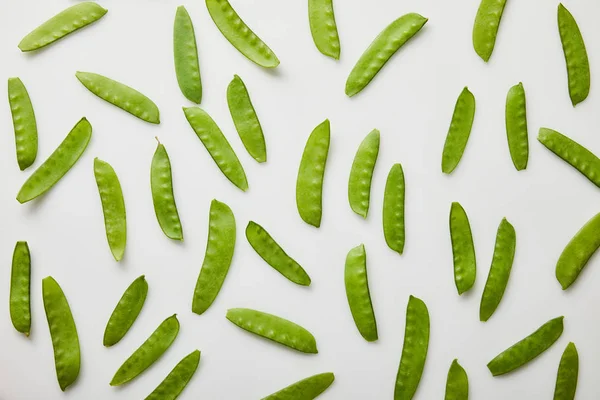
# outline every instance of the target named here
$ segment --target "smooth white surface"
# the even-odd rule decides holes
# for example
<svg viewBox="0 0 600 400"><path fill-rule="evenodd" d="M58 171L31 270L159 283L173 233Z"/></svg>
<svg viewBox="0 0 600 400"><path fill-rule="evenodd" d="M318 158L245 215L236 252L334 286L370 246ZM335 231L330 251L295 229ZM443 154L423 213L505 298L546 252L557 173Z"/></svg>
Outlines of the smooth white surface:
<svg viewBox="0 0 600 400"><path fill-rule="evenodd" d="M581 356L578 400L599 397L600 327L596 306L600 301L600 266L594 258L574 286L564 293L554 277L555 262L569 238L600 209L598 188L535 141L540 125L556 129L600 154L600 56L600 2L567 0L565 4L577 19L587 45L592 71L591 96L574 109L569 102L565 65L556 22L557 1L508 1L490 64L483 63L471 47L471 29L479 1L404 0L334 1L342 49L339 63L320 55L311 40L305 1L232 0L233 7L282 60L276 71L265 71L244 58L220 35L201 0L185 2L196 28L204 90L202 107L214 117L235 149L248 175L250 190L244 194L225 179L183 117L181 106L190 106L177 87L172 58L172 25L178 1L101 1L110 11L101 21L37 53L23 55L16 46L26 33L73 1L20 0L0 4L0 77L21 76L34 103L39 130L39 156L31 170L19 172L14 153L14 138L7 99L0 108L0 186L2 283L0 287L0 399L133 399L146 397L183 356L197 348L202 351L201 367L180 399L258 399L309 375L333 370L337 379L322 399L391 399L404 336L405 310L409 293L425 300L431 314L431 338L426 368L415 399L442 399L450 361L457 357L469 374L471 399L551 399L559 359L568 341L575 341ZM205 251L209 205L213 197L229 204L235 213L238 229L236 251L230 273L216 302L202 317L191 313L191 298ZM82 371L75 385L62 394L56 381L52 348L41 297L41 278L53 275L67 294L79 332L82 352ZM302 150L310 131L325 118L331 119L332 140L325 180L322 229L307 226L299 217L295 203L295 181ZM349 100L344 93L345 78L364 49L389 22L410 11L429 17L427 26L390 61L363 92ZM91 144L77 165L45 197L21 206L14 198L25 178L52 152L80 117L87 116L94 128ZM306 327L317 337L319 355L304 355L252 336L224 319L227 308L250 307L280 315ZM362 242L367 246L370 287L381 337L377 343L365 343L352 322L344 291L343 269L346 252ZM121 181L127 206L128 244L123 262L114 262L106 242L100 202L93 174L93 157L111 162ZM478 321L479 302L491 260L497 225L505 215L517 231L517 252L506 294L495 315L486 324ZM157 135L171 156L176 199L184 229L185 243L178 244L164 237L154 216L149 183L150 162L156 146ZM96 72L128 84L152 98L161 110L161 124L154 127L93 96L74 77L76 70ZM493 378L485 366L489 360L551 318L565 315L565 332L558 342L538 359L508 376ZM268 149L268 163L259 166L245 151L227 111L226 88L234 73L240 75L247 85L264 130ZM113 388L107 384L118 367L168 315L178 313L182 331L170 350L149 370L125 387ZM451 201L460 201L471 219L479 273L474 289L460 298L454 288L448 218ZM380 128L382 145L373 181L370 213L366 222L351 212L347 199L347 178L357 145L372 128ZM28 240L32 253L32 335L27 339L13 330L8 313L10 262L16 240ZM407 182L405 255L399 256L386 247L381 228L381 210L386 174L394 162L402 162ZM471 138L459 167L450 177L440 173L442 149L456 98L466 84L477 98L477 110ZM288 282L258 257L243 235L249 219L261 223L310 274L313 285L306 289ZM526 88L530 136L530 158L527 170L517 173L511 162L505 137L504 104L508 88L521 80ZM105 324L123 290L139 275L145 274L150 288L143 311L127 336L111 349L101 346Z"/></svg>

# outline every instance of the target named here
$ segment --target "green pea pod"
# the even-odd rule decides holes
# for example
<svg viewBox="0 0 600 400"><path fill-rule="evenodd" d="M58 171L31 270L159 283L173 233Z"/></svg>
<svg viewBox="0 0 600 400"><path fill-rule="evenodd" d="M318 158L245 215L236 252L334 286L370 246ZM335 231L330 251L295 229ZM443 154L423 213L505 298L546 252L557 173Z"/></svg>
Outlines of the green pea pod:
<svg viewBox="0 0 600 400"><path fill-rule="evenodd" d="M317 48L322 54L337 60L339 60L340 54L340 44L334 12L332 0L308 0L309 24L313 40Z"/></svg>
<svg viewBox="0 0 600 400"><path fill-rule="evenodd" d="M389 248L401 254L403 253L405 242L405 181L403 171L401 164L397 163L392 166L388 175L385 188L383 207L383 229L386 242Z"/></svg>
<svg viewBox="0 0 600 400"><path fill-rule="evenodd" d="M569 94L573 107L586 99L590 90L590 67L587 53L584 41L576 21L570 12L561 4L559 4L557 14L559 31L566 63L568 78Z"/></svg>
<svg viewBox="0 0 600 400"><path fill-rule="evenodd" d="M170 239L183 241L183 232L176 204L173 190L172 175L170 160L167 152L164 146L159 142L151 163L151 189L155 213L160 226L165 235Z"/></svg>
<svg viewBox="0 0 600 400"><path fill-rule="evenodd" d="M77 79L91 92L100 98L133 115L147 122L155 124L160 124L160 119L159 110L155 103L147 97L138 91L126 85L101 75L95 73L78 71L76 74Z"/></svg>
<svg viewBox="0 0 600 400"><path fill-rule="evenodd" d="M12 261L10 291L10 315L13 326L17 331L29 336L31 328L30 291L31 265L31 258L29 248L27 242L20 241L15 244Z"/></svg>
<svg viewBox="0 0 600 400"><path fill-rule="evenodd" d="M492 316L500 303L504 294L511 272L516 246L516 234L513 226L504 218L498 227L493 257L491 266L482 296L480 306L480 321L485 322Z"/></svg>
<svg viewBox="0 0 600 400"><path fill-rule="evenodd" d="M459 163L465 150L471 131L474 119L476 105L475 98L466 86L459 96L455 105L452 119L444 146L442 157L442 172L448 174L452 173Z"/></svg>
<svg viewBox="0 0 600 400"><path fill-rule="evenodd" d="M316 227L320 227L322 216L322 195L325 169L327 160L330 142L330 125L329 120L325 120L313 130L307 141L302 157L297 178L296 189L296 202L298 211L302 219L307 223Z"/></svg>
<svg viewBox="0 0 600 400"><path fill-rule="evenodd" d="M129 330L137 318L145 302L148 290L148 286L144 274L133 281L123 294L116 306L109 319L104 332L103 345L109 347L119 342Z"/></svg>
<svg viewBox="0 0 600 400"><path fill-rule="evenodd" d="M527 167L529 150L526 110L526 101L524 88L522 82L510 88L506 100L505 117L508 145L513 164L517 170L523 170Z"/></svg>
<svg viewBox="0 0 600 400"><path fill-rule="evenodd" d="M278 66L280 62L276 55L243 21L232 7L228 0L206 0L206 6L213 21L226 39L241 53L251 61L262 67L269 68L274 68Z"/></svg>
<svg viewBox="0 0 600 400"><path fill-rule="evenodd" d="M368 282L366 253L364 245L362 244L350 250L346 257L345 270L345 285L347 298L355 324L363 338L369 342L376 341L378 337L376 320L372 305Z"/></svg>
<svg viewBox="0 0 600 400"><path fill-rule="evenodd" d="M579 358L575 343L570 342L565 349L561 358L558 370L553 400L573 400L575 397L577 386L579 366Z"/></svg>
<svg viewBox="0 0 600 400"><path fill-rule="evenodd" d="M316 341L313 335L306 329L290 321L274 315L255 310L242 308L236 308L227 310L226 318L239 327L254 334L304 353L318 353Z"/></svg>
<svg viewBox="0 0 600 400"><path fill-rule="evenodd" d="M110 383L111 386L117 386L122 385L134 379L142 373L153 364L166 352L178 335L180 325L175 314L163 321L151 335L121 366L115 374Z"/></svg>
<svg viewBox="0 0 600 400"><path fill-rule="evenodd" d="M91 138L92 131L92 127L86 118L82 118L69 133L63 141L41 166L31 175L23 185L17 195L17 200L21 203L28 202L45 193L59 181L71 168L78 160L85 150Z"/></svg>
<svg viewBox="0 0 600 400"><path fill-rule="evenodd" d="M312 400L316 398L331 386L334 381L335 377L333 373L321 373L301 380L275 393L263 398L262 400Z"/></svg>
<svg viewBox="0 0 600 400"><path fill-rule="evenodd" d="M468 381L468 377L464 368L460 365L456 359L452 363L448 373L446 387L445 396L445 400L468 400L469 388Z"/></svg>
<svg viewBox="0 0 600 400"><path fill-rule="evenodd" d="M507 0L481 0L481 2L475 19L472 36L474 49L479 56L487 63L492 54L495 44L497 35L506 1Z"/></svg>
<svg viewBox="0 0 600 400"><path fill-rule="evenodd" d="M264 260L272 267L289 280L297 284L305 286L309 286L311 282L310 278L303 268L285 252L263 227L252 221L250 221L247 226L245 231L247 240L253 248L260 256Z"/></svg>
<svg viewBox="0 0 600 400"><path fill-rule="evenodd" d="M551 320L544 324L539 329L501 353L486 365L493 376L503 375L512 371L526 364L534 359L550 347L556 342L563 332L563 316Z"/></svg>
<svg viewBox="0 0 600 400"><path fill-rule="evenodd" d="M351 97L362 91L395 53L409 40L418 33L428 20L427 18L415 13L409 13L398 18L385 28L373 41L361 56L352 70L346 82L345 92L347 96Z"/></svg>
<svg viewBox="0 0 600 400"><path fill-rule="evenodd" d="M450 215L450 233L452 245L454 270L454 278L456 287L459 295L461 295L473 287L476 277L476 257L471 229L467 214L462 206L457 202L453 202L451 206Z"/></svg>
<svg viewBox="0 0 600 400"><path fill-rule="evenodd" d="M188 108L184 107L183 111L189 123L221 171L232 183L243 191L248 190L248 184L245 172L237 156L229 143L213 119L203 110L197 107L192 107Z"/></svg>
<svg viewBox="0 0 600 400"><path fill-rule="evenodd" d="M600 212L590 219L577 233L566 246L560 256L556 266L556 277L564 290L570 287L575 281L593 254L597 251L600 246Z"/></svg>
<svg viewBox="0 0 600 400"><path fill-rule="evenodd" d="M180 361L152 393L145 398L145 400L175 400L185 388L195 373L199 364L201 354L199 350L195 350Z"/></svg>
<svg viewBox="0 0 600 400"><path fill-rule="evenodd" d="M75 323L67 300L59 284L51 277L47 277L42 280L42 290L44 306L54 350L55 366L59 385L62 391L74 383L79 374L80 368L80 347L78 335Z"/></svg>
<svg viewBox="0 0 600 400"><path fill-rule="evenodd" d="M411 295L408 301L403 349L397 376L394 394L394 400L411 400L416 392L424 369L428 348L430 332L430 321L428 309L423 301Z"/></svg>
<svg viewBox="0 0 600 400"><path fill-rule="evenodd" d="M234 252L236 239L236 227L234 215L232 211L227 205L216 200L212 200L210 209L208 239L203 263L199 274L194 292L192 307L192 311L197 314L201 315L210 307L216 298L223 284L229 270L232 260Z"/></svg>
<svg viewBox="0 0 600 400"><path fill-rule="evenodd" d="M33 164L37 156L38 146L38 133L35 115L27 89L19 78L8 78L8 95L12 117L15 136L17 160L20 170L24 170Z"/></svg>
<svg viewBox="0 0 600 400"><path fill-rule="evenodd" d="M230 83L227 89L227 99L229 110L238 133L248 153L258 162L262 163L267 161L266 146L263 131L250 98L246 87L244 83L238 75L234 75L233 79Z"/></svg>
<svg viewBox="0 0 600 400"><path fill-rule="evenodd" d="M370 200L370 193L372 178L379 151L380 141L380 132L374 128L365 138L361 143L358 149L353 162L350 174L348 186L348 197L351 208L356 214L366 218L368 213Z"/></svg>
<svg viewBox="0 0 600 400"><path fill-rule="evenodd" d="M69 34L82 28L102 18L108 11L94 2L88 1L82 2L66 9L48 20L25 36L18 45L19 49L23 52L33 51L44 47L64 37Z"/></svg>
<svg viewBox="0 0 600 400"><path fill-rule="evenodd" d="M188 12L184 6L178 6L176 13L173 34L174 60L176 76L182 94L189 100L198 104L202 101L202 86L196 39L193 24Z"/></svg>

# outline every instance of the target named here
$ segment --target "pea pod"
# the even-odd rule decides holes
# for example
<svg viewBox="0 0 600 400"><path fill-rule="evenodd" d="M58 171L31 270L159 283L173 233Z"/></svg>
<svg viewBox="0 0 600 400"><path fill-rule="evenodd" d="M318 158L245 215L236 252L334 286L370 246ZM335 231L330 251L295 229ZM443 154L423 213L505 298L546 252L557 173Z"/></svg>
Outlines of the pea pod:
<svg viewBox="0 0 600 400"><path fill-rule="evenodd" d="M145 398L145 400L175 400L185 388L195 373L199 364L201 355L200 351L195 350L180 361L152 393Z"/></svg>
<svg viewBox="0 0 600 400"><path fill-rule="evenodd" d="M567 69L569 93L572 104L574 106L585 100L589 94L590 88L590 67L587 53L584 41L576 21L570 12L561 4L559 4L557 14L559 32L562 44Z"/></svg>
<svg viewBox="0 0 600 400"><path fill-rule="evenodd" d="M159 142L151 163L151 189L155 213L160 226L165 235L169 238L175 240L183 241L183 232L181 223L179 218L173 190L171 164L168 154L164 146Z"/></svg>
<svg viewBox="0 0 600 400"><path fill-rule="evenodd" d="M144 274L133 281L125 291L113 311L109 319L104 332L103 344L108 347L118 343L125 335L129 330L137 318L145 302L148 290L148 286Z"/></svg>
<svg viewBox="0 0 600 400"><path fill-rule="evenodd" d="M526 101L524 88L522 82L510 88L506 100L505 117L508 145L513 164L517 170L523 170L527 167L529 150L526 110Z"/></svg>
<svg viewBox="0 0 600 400"><path fill-rule="evenodd" d="M234 214L226 204L212 199L210 210L208 238L204 260L199 275L194 292L192 307L192 311L197 314L202 314L209 308L216 298L224 282L230 267L234 252L236 237L236 227Z"/></svg>
<svg viewBox="0 0 600 400"><path fill-rule="evenodd" d="M469 388L468 381L468 377L463 367L457 362L456 358L452 363L448 373L446 387L445 396L445 400L468 400Z"/></svg>
<svg viewBox="0 0 600 400"><path fill-rule="evenodd" d="M486 365L493 376L503 375L512 371L526 364L538 356L554 344L562 334L563 330L563 316L550 320L530 335L515 344L501 353Z"/></svg>
<svg viewBox="0 0 600 400"><path fill-rule="evenodd" d="M495 44L497 35L506 1L507 0L481 0L481 2L475 19L472 36L474 49L479 56L487 63L492 54Z"/></svg>
<svg viewBox="0 0 600 400"><path fill-rule="evenodd" d="M202 86L196 40L193 24L188 12L184 6L178 6L176 13L173 34L174 60L176 76L182 94L189 100L198 104L202 101Z"/></svg>
<svg viewBox="0 0 600 400"><path fill-rule="evenodd" d="M403 170L401 164L397 163L392 166L388 175L385 188L383 207L383 229L386 242L389 248L401 254L403 253L405 242L405 182Z"/></svg>
<svg viewBox="0 0 600 400"><path fill-rule="evenodd" d="M475 252L470 224L466 213L463 207L457 202L453 202L451 206L450 217L450 233L452 244L455 283L459 296L472 288L476 278L476 261Z"/></svg>
<svg viewBox="0 0 600 400"><path fill-rule="evenodd" d="M334 373L321 373L301 380L285 388L262 399L263 400L312 400L316 398L331 386L335 378Z"/></svg>
<svg viewBox="0 0 600 400"><path fill-rule="evenodd" d="M424 369L428 348L430 329L430 320L428 310L423 301L411 295L408 301L403 349L395 385L394 400L411 400L416 392Z"/></svg>
<svg viewBox="0 0 600 400"><path fill-rule="evenodd" d="M27 242L20 241L15 244L12 261L10 291L10 315L13 326L17 331L29 336L31 327L30 290L31 266L31 258L29 248Z"/></svg>
<svg viewBox="0 0 600 400"><path fill-rule="evenodd" d="M347 253L345 268L345 285L347 298L355 324L363 338L369 342L376 341L378 337L376 320L372 305L368 282L366 254L365 248L362 244L352 249Z"/></svg>
<svg viewBox="0 0 600 400"><path fill-rule="evenodd" d="M370 192L373 173L379 152L380 138L380 132L375 129L369 133L361 143L353 161L349 179L348 190L348 197L350 205L353 211L364 218L366 218L368 213L370 200Z"/></svg>
<svg viewBox="0 0 600 400"><path fill-rule="evenodd" d="M32 31L22 39L18 46L22 53L39 49L51 44L67 35L88 25L102 18L108 11L94 2L88 1L77 4L66 9L54 16Z"/></svg>
<svg viewBox="0 0 600 400"><path fill-rule="evenodd" d="M322 54L332 58L338 60L340 56L340 43L335 18L332 0L308 0L309 24L313 40L317 48Z"/></svg>
<svg viewBox="0 0 600 400"><path fill-rule="evenodd" d="M574 343L570 342L565 349L561 358L558 370L553 400L573 400L575 397L577 386L579 366L579 358L577 349Z"/></svg>
<svg viewBox="0 0 600 400"><path fill-rule="evenodd" d="M8 78L8 95L12 117L15 136L17 160L20 170L24 170L33 164L37 156L38 146L38 136L37 125L35 115L27 89L19 78Z"/></svg>
<svg viewBox="0 0 600 400"><path fill-rule="evenodd" d="M247 226L245 231L247 240L256 252L272 267L289 280L297 284L305 286L309 286L311 282L310 278L303 268L283 250L265 229L257 223L250 221Z"/></svg>
<svg viewBox="0 0 600 400"><path fill-rule="evenodd" d="M41 166L28 178L21 188L17 196L18 203L25 203L45 193L59 181L71 168L78 160L85 150L91 138L92 131L92 127L86 118L82 118L69 133L63 141Z"/></svg>
<svg viewBox="0 0 600 400"><path fill-rule="evenodd" d="M328 155L330 140L330 125L329 120L325 120L313 130L307 141L300 164L296 185L296 202L298 211L302 219L307 223L316 227L320 227L322 216L322 195L325 169Z"/></svg>
<svg viewBox="0 0 600 400"><path fill-rule="evenodd" d="M121 366L115 374L110 383L111 386L119 386L132 380L141 374L162 356L174 341L178 334L180 325L175 314L163 321L151 335Z"/></svg>
<svg viewBox="0 0 600 400"><path fill-rule="evenodd" d="M304 353L318 353L316 341L313 335L304 328L290 321L274 315L255 310L242 308L236 308L227 310L227 319L239 327L254 334Z"/></svg>
<svg viewBox="0 0 600 400"><path fill-rule="evenodd" d="M465 150L471 131L474 119L476 106L475 98L466 86L459 96L455 105L452 119L444 146L442 157L442 172L448 174L452 173L459 163Z"/></svg>
<svg viewBox="0 0 600 400"><path fill-rule="evenodd" d="M55 365L58 382L62 391L74 383L79 374L80 368L80 348L78 335L75 323L68 303L63 291L57 282L51 277L47 277L42 280L42 291L44 306L54 350Z"/></svg>

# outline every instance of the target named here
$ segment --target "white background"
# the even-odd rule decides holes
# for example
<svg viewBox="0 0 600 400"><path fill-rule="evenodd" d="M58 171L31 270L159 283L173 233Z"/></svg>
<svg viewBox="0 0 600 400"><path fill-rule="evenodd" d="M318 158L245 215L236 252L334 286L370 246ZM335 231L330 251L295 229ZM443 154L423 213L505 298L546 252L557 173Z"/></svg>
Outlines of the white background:
<svg viewBox="0 0 600 400"><path fill-rule="evenodd" d="M137 399L148 395L181 358L196 348L202 351L200 367L181 399L258 399L306 376L333 370L337 379L322 399L391 399L403 341L406 304L410 293L426 301L431 317L431 338L426 367L415 399L443 399L447 370L455 357L469 373L471 399L551 399L557 367L566 343L575 341L581 357L578 399L598 397L600 275L598 260L593 258L577 283L564 293L553 275L556 260L571 236L600 209L598 188L535 141L541 125L563 132L600 154L600 57L600 3L591 0L565 1L583 31L592 68L592 89L588 100L573 109L568 96L566 70L556 22L557 1L508 1L491 61L485 65L472 50L471 31L479 1L406 0L334 1L342 49L339 63L320 54L313 44L308 24L306 1L232 0L233 7L282 60L276 71L266 71L244 58L220 35L201 0L186 2L196 30L204 91L202 106L219 124L238 155L248 175L250 190L243 194L222 175L186 121L180 107L192 105L180 94L173 69L172 26L178 0L101 1L110 12L99 22L35 54L21 54L16 44L39 23L75 2L60 0L4 1L0 7L0 76L21 76L33 100L39 129L39 155L33 168L21 173L17 167L8 101L0 106L0 193L2 281L0 288L0 386L0 399ZM209 205L214 197L229 204L235 214L238 228L235 258L219 297L203 316L191 313L191 299L205 250ZM72 309L81 340L82 366L77 383L61 394L56 380L52 348L41 297L41 279L50 274L61 284ZM325 179L322 227L317 230L301 221L295 206L295 180L303 146L312 129L327 117L331 120L332 138ZM426 27L390 61L363 92L351 99L344 95L345 80L352 66L372 40L388 23L409 11L429 17ZM21 206L14 198L25 179L42 163L83 115L94 125L91 144L75 167L44 197ZM308 328L317 338L319 355L304 355L246 333L224 319L227 308L250 307L280 315ZM364 341L353 324L344 292L343 269L347 251L362 242L367 248L370 287L381 339L373 344ZM128 242L124 261L115 263L109 250L92 165L94 156L110 162L120 177L127 206ZM502 303L487 324L478 321L479 302L491 260L497 225L505 215L517 231L517 249L512 274ZM175 194L186 241L180 244L165 238L154 216L149 179L150 162L156 146L155 135L166 145L172 162ZM137 119L90 94L73 76L77 70L96 72L128 84L155 100L162 113L159 127ZM268 163L259 166L244 150L227 110L226 88L234 73L240 75L247 85L264 130L268 149ZM529 365L504 377L493 378L485 366L498 353L558 315L565 315L565 333L552 348ZM478 279L472 291L459 298L454 287L448 217L451 201L460 201L470 217L478 263ZM140 377L120 389L107 385L118 367L166 317L177 312L181 325L180 335L163 357ZM373 181L370 213L366 221L351 212L347 199L347 177L357 145L373 127L381 130L381 149ZM28 240L32 255L32 333L29 339L13 330L8 313L10 262L15 241ZM382 196L388 170L394 162L402 162L407 182L405 255L399 256L386 247L381 228ZM250 218L263 225L308 272L314 283L308 288L293 285L262 261L247 243L243 231ZM478 105L471 137L460 165L450 177L440 173L441 152L457 96L466 84L474 94ZM510 160L504 125L504 103L508 89L521 80L526 88L530 136L530 158L527 170L517 173ZM105 323L125 288L142 273L150 284L147 302L126 338L110 349L101 345Z"/></svg>

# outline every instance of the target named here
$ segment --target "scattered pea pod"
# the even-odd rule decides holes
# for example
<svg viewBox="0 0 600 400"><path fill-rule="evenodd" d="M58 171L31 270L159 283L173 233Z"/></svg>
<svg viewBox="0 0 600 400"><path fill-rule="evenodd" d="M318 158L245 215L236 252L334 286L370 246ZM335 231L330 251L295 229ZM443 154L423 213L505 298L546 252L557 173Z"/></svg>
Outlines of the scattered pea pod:
<svg viewBox="0 0 600 400"><path fill-rule="evenodd" d="M280 62L276 55L243 21L232 7L228 0L206 0L206 6L213 21L226 39L241 53L250 60L260 66L267 68L274 68L278 66Z"/></svg>
<svg viewBox="0 0 600 400"><path fill-rule="evenodd" d="M47 319L54 351L55 365L58 382L62 391L74 383L79 374L80 368L80 347L78 335L75 323L68 303L63 291L57 282L51 277L47 277L42 280L42 290L44 307Z"/></svg>
<svg viewBox="0 0 600 400"><path fill-rule="evenodd" d="M332 58L338 60L340 56L340 43L335 18L332 0L308 0L309 24L313 40L317 48L322 54Z"/></svg>
<svg viewBox="0 0 600 400"><path fill-rule="evenodd" d="M301 380L285 388L262 399L263 400L312 400L316 398L331 386L334 381L335 377L333 373L321 373Z"/></svg>
<svg viewBox="0 0 600 400"><path fill-rule="evenodd" d="M508 145L513 164L517 170L523 170L527 167L529 151L527 123L526 110L526 99L523 84L520 83L510 88L506 98L505 119Z"/></svg>
<svg viewBox="0 0 600 400"><path fill-rule="evenodd" d="M178 84L183 95L189 100L198 104L202 101L202 86L195 33L192 21L189 14L184 6L179 6L176 12L173 35L174 58L175 70Z"/></svg>
<svg viewBox="0 0 600 400"><path fill-rule="evenodd" d="M181 393L185 388L195 373L199 364L201 354L199 350L195 350L180 361L167 376L152 393L145 398L145 400L174 400L178 398Z"/></svg>
<svg viewBox="0 0 600 400"><path fill-rule="evenodd" d="M13 326L19 332L29 336L31 328L30 286L31 272L31 258L29 248L27 242L20 241L15 244L12 261L10 289L10 315Z"/></svg>
<svg viewBox="0 0 600 400"><path fill-rule="evenodd" d="M428 20L427 18L415 13L409 13L398 18L385 28L374 40L361 56L352 70L346 82L345 92L347 96L351 97L362 91L395 53L409 40L418 33Z"/></svg>
<svg viewBox="0 0 600 400"><path fill-rule="evenodd" d="M355 156L351 169L348 186L348 197L351 209L357 214L366 219L369 208L371 184L374 170L379 151L380 141L380 132L375 129L369 133L361 143Z"/></svg>
<svg viewBox="0 0 600 400"><path fill-rule="evenodd" d="M239 327L249 332L304 353L318 353L316 341L313 335L306 329L290 321L274 315L255 310L242 308L234 308L227 311L227 319Z"/></svg>
<svg viewBox="0 0 600 400"><path fill-rule="evenodd" d="M456 359L452 363L447 376L445 396L445 400L468 400L469 389L468 378L466 372Z"/></svg>
<svg viewBox="0 0 600 400"><path fill-rule="evenodd" d="M38 135L36 119L29 95L25 86L19 78L8 78L8 95L12 117L15 136L17 161L20 169L24 170L33 164L37 156L38 146Z"/></svg>
<svg viewBox="0 0 600 400"><path fill-rule="evenodd" d="M133 115L147 122L155 124L160 124L160 119L159 110L155 103L147 97L138 91L126 85L101 75L95 73L78 71L76 74L77 79L91 92L100 98Z"/></svg>
<svg viewBox="0 0 600 400"><path fill-rule="evenodd" d="M134 280L125 291L113 311L108 321L104 332L103 343L107 347L112 346L120 341L129 330L137 318L145 302L148 290L148 285L144 275L142 275Z"/></svg>
<svg viewBox="0 0 600 400"><path fill-rule="evenodd" d="M559 366L557 376L553 400L573 400L575 397L577 386L579 366L579 358L577 349L574 343L570 342L566 347L562 355Z"/></svg>
<svg viewBox="0 0 600 400"><path fill-rule="evenodd" d="M401 254L403 253L405 242L405 182L402 165L398 163L393 165L389 172L386 183L384 195L383 208L383 229L386 242L389 248Z"/></svg>
<svg viewBox="0 0 600 400"><path fill-rule="evenodd" d="M557 14L559 31L560 35L567 68L569 93L571 101L574 106L585 100L589 94L590 88L590 67L587 53L584 41L576 21L570 12L561 4L559 4Z"/></svg>
<svg viewBox="0 0 600 400"><path fill-rule="evenodd" d="M82 2L66 9L54 16L32 31L22 39L18 46L22 52L26 52L36 50L44 47L62 38L67 35L92 23L103 17L108 11L94 2L88 1Z"/></svg>
<svg viewBox="0 0 600 400"><path fill-rule="evenodd" d="M345 285L347 298L355 324L363 338L369 342L376 341L378 337L376 320L372 305L368 282L366 253L364 245L362 244L350 250L346 257L345 270Z"/></svg>
<svg viewBox="0 0 600 400"><path fill-rule="evenodd" d="M472 36L474 49L479 56L487 63L492 54L494 48L499 27L506 2L506 0L481 0L481 2L475 19Z"/></svg>
<svg viewBox="0 0 600 400"><path fill-rule="evenodd" d="M17 196L18 203L25 203L45 193L63 177L80 158L87 146L91 138L92 131L92 127L86 118L82 118L69 133L63 141L41 166L28 178L21 188Z"/></svg>
<svg viewBox="0 0 600 400"><path fill-rule="evenodd" d="M411 400L416 392L424 369L428 348L430 332L430 321L428 309L423 301L411 295L409 298L406 315L405 333L402 354L396 380L394 395L394 400Z"/></svg>
<svg viewBox="0 0 600 400"><path fill-rule="evenodd" d="M512 371L528 363L552 346L561 335L563 331L563 317L558 317L547 322L530 335L515 344L501 353L486 365L493 376L503 375Z"/></svg>
<svg viewBox="0 0 600 400"><path fill-rule="evenodd" d="M325 120L314 129L308 139L301 159L296 186L296 202L298 211L302 219L307 223L316 227L320 227L322 216L322 196L324 176L330 142L330 125L329 120Z"/></svg>
<svg viewBox="0 0 600 400"><path fill-rule="evenodd" d="M452 119L444 146L442 157L442 172L448 174L452 173L459 163L465 150L471 131L474 119L476 105L475 98L466 86L459 96L455 105Z"/></svg>
<svg viewBox="0 0 600 400"><path fill-rule="evenodd" d="M203 313L209 308L216 298L224 282L230 267L234 252L236 237L236 227L235 218L231 209L226 204L213 199L210 207L209 226L207 244L204 260L199 275L194 292L192 307L192 311L199 315Z"/></svg>
<svg viewBox="0 0 600 400"><path fill-rule="evenodd" d="M310 278L303 268L293 259L288 255L262 226L250 220L245 231L247 240L253 248L260 256L264 260L272 267L289 280L297 284L305 286L309 286L311 282Z"/></svg>
<svg viewBox="0 0 600 400"><path fill-rule="evenodd" d="M151 335L121 366L115 374L110 383L111 386L117 386L122 385L132 380L138 376L158 360L171 345L178 334L180 325L175 314L163 321Z"/></svg>
<svg viewBox="0 0 600 400"><path fill-rule="evenodd" d="M178 213L173 190L171 165L168 154L164 146L159 142L151 163L151 189L155 213L160 226L165 235L169 238L175 240L183 241L183 232L182 227Z"/></svg>
<svg viewBox="0 0 600 400"><path fill-rule="evenodd" d="M452 245L454 270L454 278L456 287L459 295L461 295L473 287L476 277L476 258L471 229L467 214L462 206L457 202L453 202L451 206L450 215L450 233Z"/></svg>

